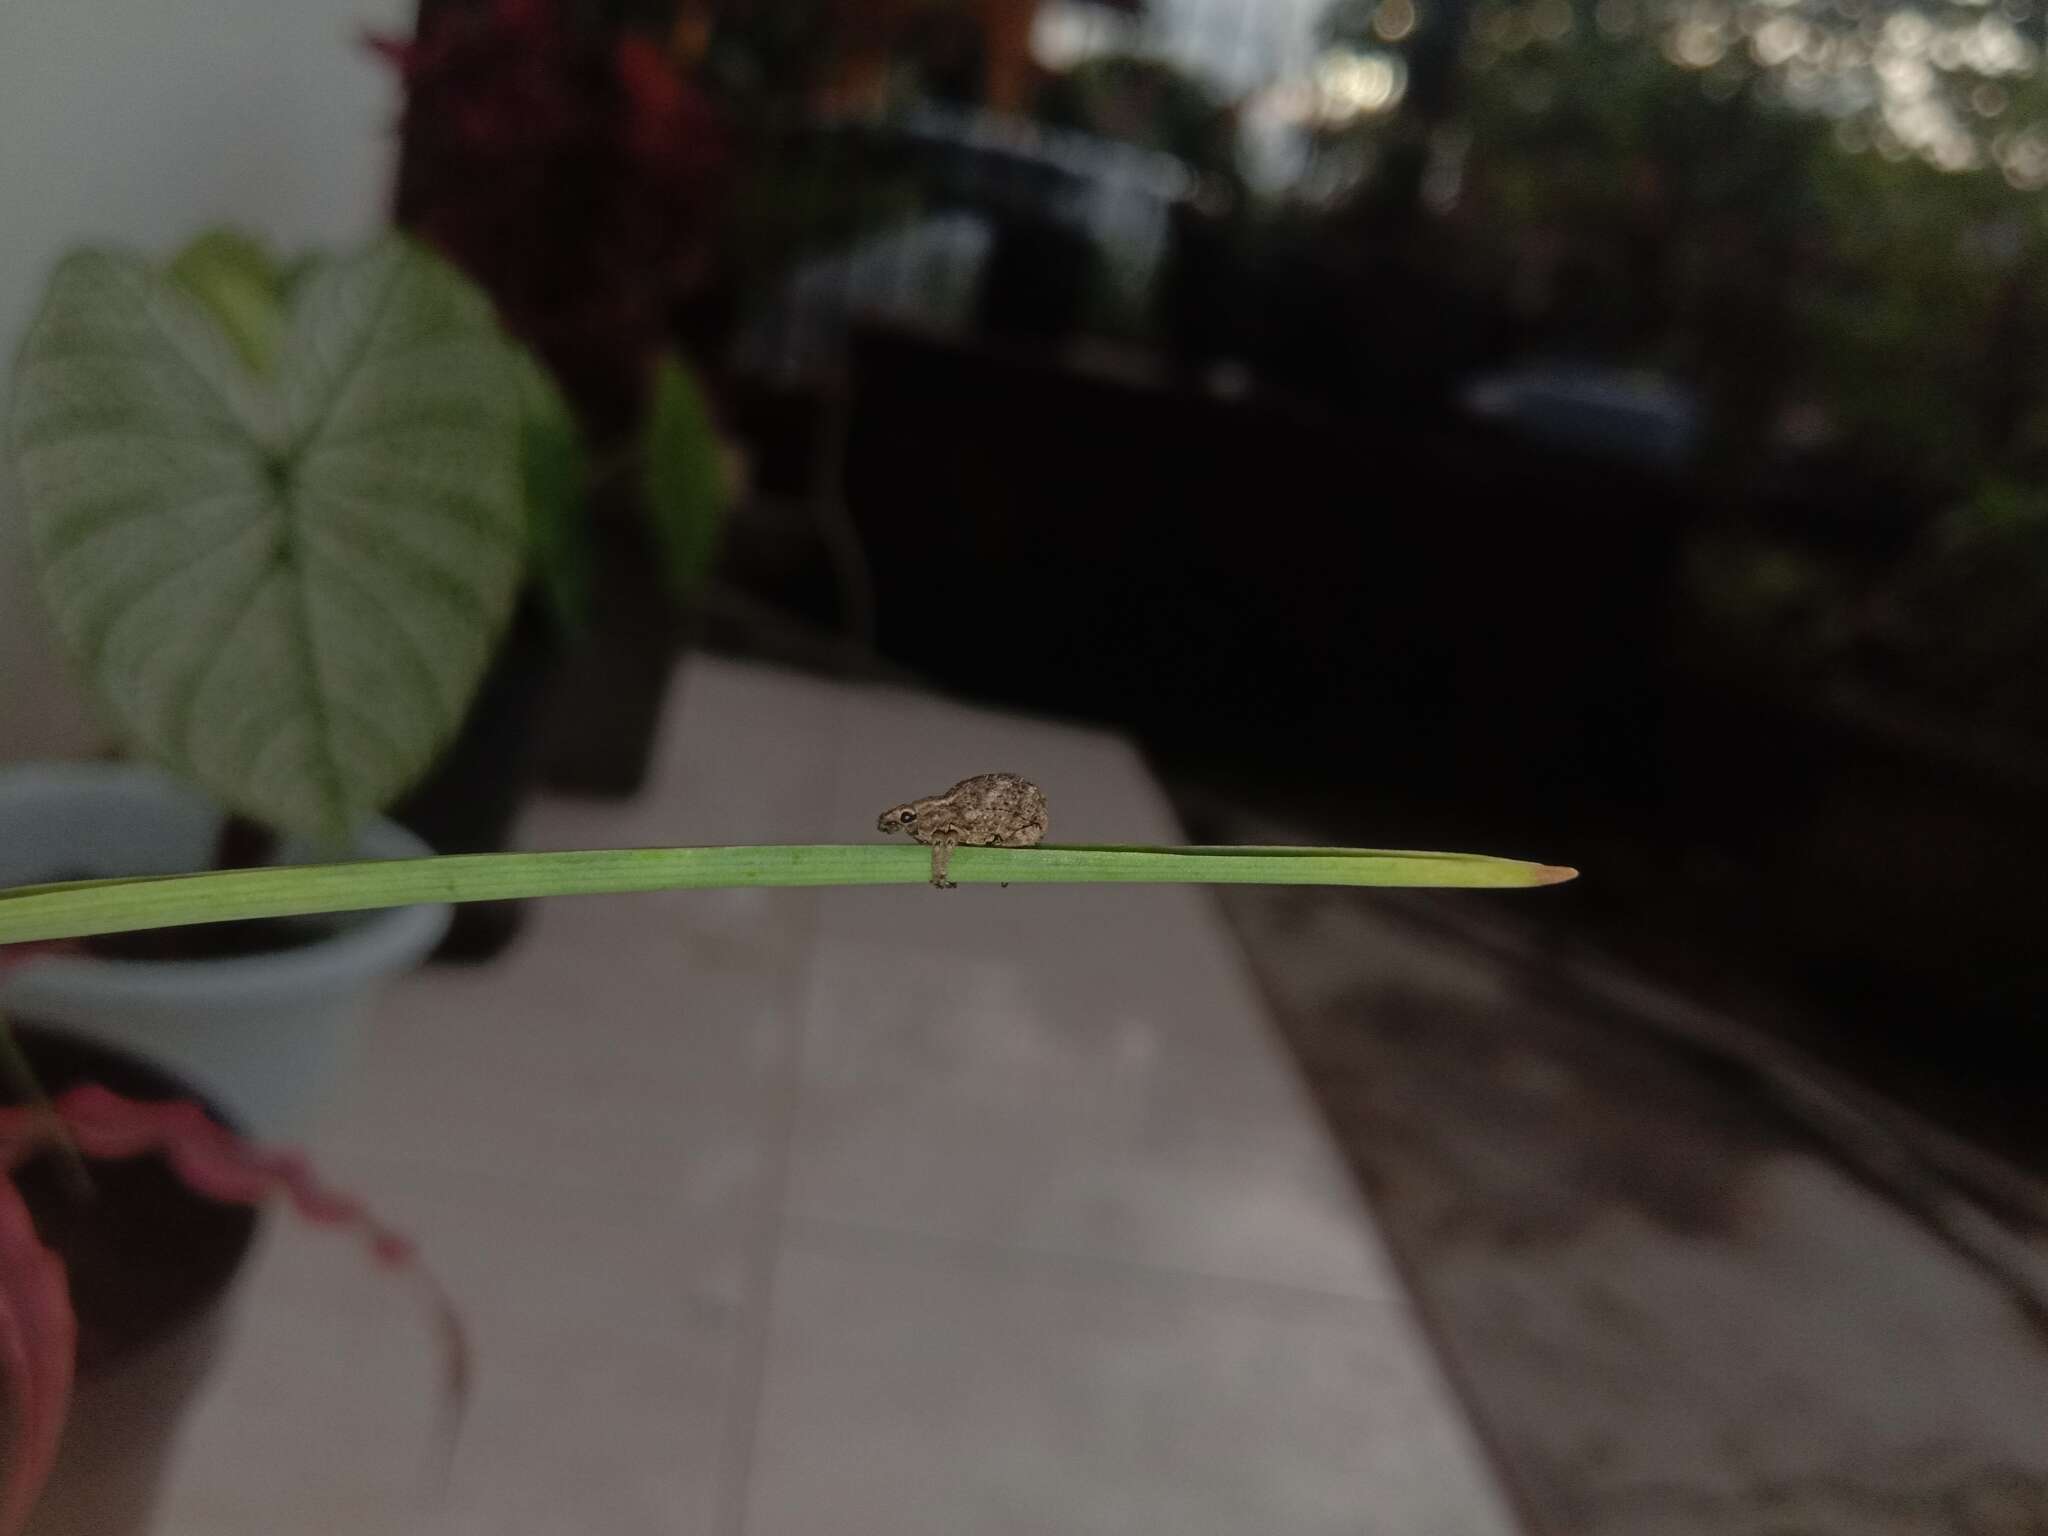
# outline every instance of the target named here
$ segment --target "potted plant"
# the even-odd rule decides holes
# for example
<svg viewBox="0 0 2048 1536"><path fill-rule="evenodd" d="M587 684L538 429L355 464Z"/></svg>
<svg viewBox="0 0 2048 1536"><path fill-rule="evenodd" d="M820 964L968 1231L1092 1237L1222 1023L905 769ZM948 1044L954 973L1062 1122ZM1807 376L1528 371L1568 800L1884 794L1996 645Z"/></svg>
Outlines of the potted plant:
<svg viewBox="0 0 2048 1536"><path fill-rule="evenodd" d="M247 239L213 234L160 268L132 255L80 250L60 263L18 359L9 436L39 589L108 726L136 763L28 767L0 776L0 879L14 883L327 857L379 858L428 852L423 842L375 814L415 783L454 737L504 632L528 564L520 365L485 298L442 261L401 236L284 268ZM142 1051L190 1080L254 1132L292 1129L339 1067L361 1010L381 982L420 960L446 928L448 910L430 905L359 921L242 925L197 941L107 942L0 980L0 1009Z"/></svg>
<svg viewBox="0 0 2048 1536"><path fill-rule="evenodd" d="M246 238L216 232L160 268L129 254L80 250L59 265L18 360L8 438L41 591L106 720L138 762L19 767L0 774L0 880L13 883L275 863L278 859L423 857L428 845L375 814L434 763L461 722L503 632L527 563L529 381L485 298L440 260L400 237L284 268ZM449 908L428 901L357 919L225 924L191 938L94 939L0 969L0 1032L0 1068L12 1107L0 1114L0 1286L15 1304L0 1352L22 1386L13 1487L0 1493L0 1526L19 1527L32 1483L50 1468L76 1364L77 1413L36 1533L140 1531L180 1406L202 1377L218 1331L221 1301L249 1246L257 1200L279 1187L316 1218L356 1219L355 1207L317 1190L296 1164L248 1152L226 1125L275 1134L298 1126L337 1073L363 1009L382 982L419 961L448 926ZM387 1260L407 1253L389 1233L372 1233Z"/></svg>
<svg viewBox="0 0 2048 1536"><path fill-rule="evenodd" d="M0 1532L38 1536L141 1536L147 1528L183 1408L208 1372L224 1331L226 1295L253 1241L262 1203L278 1196L312 1224L356 1228L380 1266L409 1272L422 1286L440 1339L447 1405L458 1421L466 1388L466 1343L453 1305L415 1258L411 1242L380 1223L357 1202L321 1185L297 1157L251 1147L182 1083L133 1055L69 1036L0 1023L7 1082L0 1106L0 1367L9 1391L11 1437L0 1485ZM0 972L33 953L17 950L0 956Z"/></svg>
<svg viewBox="0 0 2048 1536"><path fill-rule="evenodd" d="M451 0L423 5L414 37L372 37L370 46L397 71L405 91L394 221L440 251L492 296L508 328L540 361L555 386L557 442L576 441L576 463L563 458L548 559L537 568L560 642L543 718L541 774L552 787L583 794L627 797L643 784L674 659L691 633L733 476L700 383L675 353L679 308L705 273L727 154L722 116L657 39L556 0Z"/></svg>
<svg viewBox="0 0 2048 1536"><path fill-rule="evenodd" d="M389 824L363 822L357 832L368 852L418 851L419 839L438 851L462 853L503 848L537 768L535 744L544 683L570 637L595 626L591 541L586 509L593 498L619 494L625 480L638 503L656 510L666 590L687 606L709 571L731 485L726 456L696 380L672 353L650 358L645 429L598 470L585 446L585 435L549 371L515 344L501 344L496 388L513 412L487 451L495 456L490 495L517 501L487 560L472 566L459 548L432 551L459 566L478 606L447 629L446 590L437 610L431 566L424 586L403 557L374 566L369 587L347 587L349 567L329 565L325 580L358 594L358 604L399 601L394 617L423 629L427 648L453 645L448 655L428 657L430 669L459 665L462 675L432 679L448 697L425 701L444 711L427 768L420 768L417 747L367 808L389 808ZM161 274L170 290L204 310L218 331L210 358L286 387L291 360L278 361L281 346L328 346L329 339L296 334L294 294L319 264L287 266L244 233L217 230L192 242ZM98 799L128 803L146 793L154 803L123 836L164 838L166 867L191 867L193 838L204 838L205 805L167 783L103 770ZM122 813L78 797L86 775L71 770L16 776L0 789L0 803L27 820L46 823L44 840L64 849L95 846L45 820L59 778L73 817L102 827ZM127 524L94 543L38 562L55 606L102 562L135 548L139 534L176 546L180 525L168 516L154 525ZM481 905L440 917L434 957L481 960L498 952L514 936L518 907ZM306 835L310 820L260 812L233 817L223 826L215 862L231 863L260 854L270 845L263 827ZM203 402L142 427L153 442L181 432L202 444L213 429ZM430 486L414 472L410 502L376 489L390 515L403 522L418 499L465 494L454 479ZM169 975L119 971L122 999L139 987L157 995L176 990ZM482 345L492 342L488 301L470 289L464 301ZM394 460L421 450L452 466L433 438L388 438ZM245 979L243 993L258 1030L279 999ZM24 845L16 865L0 864L0 877L32 878L39 849ZM209 1030L227 1061L245 1062L251 1053L216 1025ZM142 743L173 771L182 768L181 745L161 740ZM382 920L393 936L421 933L431 914ZM377 531L329 512L326 517L361 547ZM284 429L252 420L241 425L249 452L268 452L251 434ZM274 681L293 675L290 649L273 645ZM84 647L98 618L87 613L70 624ZM388 391L403 382L395 372L370 385L401 410ZM214 798L240 811L247 802L211 783ZM346 1032L308 1030L306 1040L339 1041ZM395 658L398 665L419 685L417 659ZM174 499L178 480L166 469L159 490ZM210 381L184 374L183 387L204 393ZM31 507L31 516L52 524L62 513ZM373 734L384 726L362 719L352 729ZM223 581L233 579L231 551L223 554ZM51 532L41 547L60 546L66 534ZM401 693L385 701L395 710L407 708ZM129 868L142 851L122 849ZM358 464L376 445L353 449ZM218 1000L201 1005L218 1018ZM44 996L33 1001L76 1009ZM392 783L405 793L393 804ZM278 502L272 520L284 527ZM445 282L463 281L443 268ZM107 713L120 725L117 703Z"/></svg>

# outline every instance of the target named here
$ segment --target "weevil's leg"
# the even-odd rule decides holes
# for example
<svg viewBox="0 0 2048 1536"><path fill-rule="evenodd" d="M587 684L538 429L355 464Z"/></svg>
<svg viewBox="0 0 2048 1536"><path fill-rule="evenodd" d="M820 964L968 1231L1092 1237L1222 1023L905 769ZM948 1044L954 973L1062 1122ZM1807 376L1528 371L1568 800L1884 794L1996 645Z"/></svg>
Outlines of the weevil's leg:
<svg viewBox="0 0 2048 1536"><path fill-rule="evenodd" d="M943 840L932 843L932 859L931 882L934 887L941 889L956 889L956 883L946 878L947 870L951 854L955 846L952 842Z"/></svg>

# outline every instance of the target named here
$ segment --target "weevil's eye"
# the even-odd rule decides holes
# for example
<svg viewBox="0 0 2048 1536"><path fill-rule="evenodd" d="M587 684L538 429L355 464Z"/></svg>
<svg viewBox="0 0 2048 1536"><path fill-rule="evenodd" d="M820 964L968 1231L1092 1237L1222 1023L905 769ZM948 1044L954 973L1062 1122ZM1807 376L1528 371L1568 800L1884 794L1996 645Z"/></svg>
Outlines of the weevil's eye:
<svg viewBox="0 0 2048 1536"><path fill-rule="evenodd" d="M907 825L911 823L915 820L915 814L912 810L906 809L899 813L899 821L903 824Z"/></svg>

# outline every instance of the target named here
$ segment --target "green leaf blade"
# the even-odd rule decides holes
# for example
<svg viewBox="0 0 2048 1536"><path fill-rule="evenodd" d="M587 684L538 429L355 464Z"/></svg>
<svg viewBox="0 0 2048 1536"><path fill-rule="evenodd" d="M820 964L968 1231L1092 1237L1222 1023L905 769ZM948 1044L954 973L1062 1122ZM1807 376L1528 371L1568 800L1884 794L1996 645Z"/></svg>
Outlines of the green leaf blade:
<svg viewBox="0 0 2048 1536"><path fill-rule="evenodd" d="M667 353L657 361L643 449L642 497L663 560L664 574L672 597L686 605L695 603L708 580L722 540L731 493L722 446L708 402L696 377L677 357Z"/></svg>
<svg viewBox="0 0 2048 1536"><path fill-rule="evenodd" d="M259 917L302 916L417 904L689 889L922 884L929 879L930 849L915 844L876 843L605 850L473 855L101 880L0 890L0 944L64 939L149 928ZM1364 849L1269 847L1113 847L1060 845L1027 849L961 848L954 852L950 875L958 884L1235 883L1514 889L1561 883L1577 872L1557 866L1477 855Z"/></svg>
<svg viewBox="0 0 2048 1536"><path fill-rule="evenodd" d="M518 348L514 357L520 384L522 466L528 512L528 529L534 577L560 629L573 634L589 620L594 574L585 519L591 472L589 450L581 427L554 379L528 349Z"/></svg>

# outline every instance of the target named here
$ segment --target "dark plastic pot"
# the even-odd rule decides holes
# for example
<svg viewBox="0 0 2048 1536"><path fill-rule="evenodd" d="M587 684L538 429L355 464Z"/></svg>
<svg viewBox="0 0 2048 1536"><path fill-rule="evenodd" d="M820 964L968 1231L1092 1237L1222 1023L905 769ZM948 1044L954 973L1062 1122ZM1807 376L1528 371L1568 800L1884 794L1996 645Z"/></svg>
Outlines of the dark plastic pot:
<svg viewBox="0 0 2048 1536"><path fill-rule="evenodd" d="M522 604L462 728L431 773L391 813L391 817L444 855L497 852L509 849L519 816L537 784L545 704L559 648L551 620L531 597ZM479 962L496 957L514 941L526 917L524 902L487 902L456 905L447 934L429 958L436 961Z"/></svg>
<svg viewBox="0 0 2048 1536"><path fill-rule="evenodd" d="M636 796L648 782L673 673L688 632L661 577L660 566L648 538L636 523L616 518L593 521L593 600L590 621L566 646L546 708L542 781L548 790L586 798L620 800Z"/></svg>
<svg viewBox="0 0 2048 1536"><path fill-rule="evenodd" d="M43 1239L64 1259L79 1327L77 1382L55 1469L28 1527L28 1536L140 1536L147 1530L183 1414L211 1368L225 1331L227 1297L249 1253L260 1217L249 1208L219 1204L188 1191L160 1158L91 1163L94 1197L84 1206L68 1193L47 1156L16 1175ZM19 1026L17 1036L40 1080L53 1093L87 1080L144 1100L195 1099L193 1089L137 1058L59 1031Z"/></svg>

